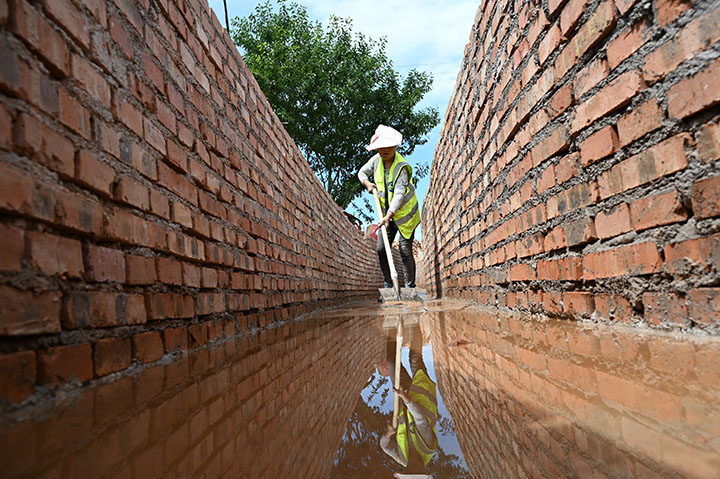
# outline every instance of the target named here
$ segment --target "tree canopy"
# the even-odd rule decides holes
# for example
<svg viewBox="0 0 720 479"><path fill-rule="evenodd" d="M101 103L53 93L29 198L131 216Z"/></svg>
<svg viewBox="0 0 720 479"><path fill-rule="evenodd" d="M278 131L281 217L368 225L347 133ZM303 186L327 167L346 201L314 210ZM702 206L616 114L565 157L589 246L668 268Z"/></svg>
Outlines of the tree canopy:
<svg viewBox="0 0 720 479"><path fill-rule="evenodd" d="M403 79L385 54L386 38L374 40L353 31L352 20L331 16L326 29L320 22L311 20L304 6L284 0L278 0L274 6L268 1L257 6L254 12L246 17L232 19L232 36L235 43L243 49L245 60L281 121L335 201L344 209L364 189L356 177L357 171L370 158L365 148L379 123L391 126L402 132L404 140L398 151L408 155L418 146L427 142L427 134L440 122L437 108L426 108L416 111L416 106L431 89L432 79L430 74L413 69ZM413 176L420 177L427 174L428 165L416 165Z"/></svg>

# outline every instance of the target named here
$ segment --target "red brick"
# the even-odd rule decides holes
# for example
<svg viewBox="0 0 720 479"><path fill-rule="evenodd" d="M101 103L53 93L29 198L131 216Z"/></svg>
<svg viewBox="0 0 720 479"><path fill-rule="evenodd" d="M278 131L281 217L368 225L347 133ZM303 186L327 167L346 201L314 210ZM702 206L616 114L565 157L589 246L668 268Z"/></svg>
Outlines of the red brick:
<svg viewBox="0 0 720 479"><path fill-rule="evenodd" d="M15 0L10 26L12 30L28 43L30 47L38 53L45 64L52 73L62 78L68 77L70 70L69 51L65 41L61 37L35 8L24 0Z"/></svg>
<svg viewBox="0 0 720 479"><path fill-rule="evenodd" d="M142 324L146 322L146 314L143 296L136 294L113 293L97 291L72 292L67 295L63 324L66 329L105 327L132 324Z"/></svg>
<svg viewBox="0 0 720 479"><path fill-rule="evenodd" d="M143 59L145 77L151 81L161 93L165 91L165 83L163 77L162 71L155 64L152 60L151 57L146 55Z"/></svg>
<svg viewBox="0 0 720 479"><path fill-rule="evenodd" d="M651 99L636 108L630 110L618 120L617 126L620 146L624 146L652 131L660 127L664 119L664 115L655 99Z"/></svg>
<svg viewBox="0 0 720 479"><path fill-rule="evenodd" d="M720 215L720 176L714 176L695 182L691 188L691 198L693 213L696 218L708 218Z"/></svg>
<svg viewBox="0 0 720 479"><path fill-rule="evenodd" d="M636 231L640 231L657 226L669 224L684 221L688 218L688 214L681 202L677 191L673 190L672 191L643 198L635 201L630 204L630 211L633 225Z"/></svg>
<svg viewBox="0 0 720 479"><path fill-rule="evenodd" d="M115 170L110 166L97 158L97 156L87 150L80 150L76 160L75 176L76 180L85 185L107 196L110 196L115 178Z"/></svg>
<svg viewBox="0 0 720 479"><path fill-rule="evenodd" d="M602 173L598 179L601 198L607 198L621 192L626 191L651 181L684 169L687 165L687 160L684 150L684 145L688 138L688 134L680 134L656 145L642 152L623 161L612 168Z"/></svg>
<svg viewBox="0 0 720 479"><path fill-rule="evenodd" d="M564 230L561 226L557 226L547 233L544 239L544 251L548 252L563 248L567 246Z"/></svg>
<svg viewBox="0 0 720 479"><path fill-rule="evenodd" d="M610 69L614 69L624 60L634 53L650 39L650 30L645 20L643 20L630 27L626 27L619 35L608 44L607 49L607 56Z"/></svg>
<svg viewBox="0 0 720 479"><path fill-rule="evenodd" d="M517 241L517 258L523 258L529 256L533 256L543 252L543 239L542 235L536 234L534 235L530 235L522 238Z"/></svg>
<svg viewBox="0 0 720 479"><path fill-rule="evenodd" d="M537 280L568 281L578 281L582 280L582 262L581 258L573 257L550 260L539 260L537 264Z"/></svg>
<svg viewBox="0 0 720 479"><path fill-rule="evenodd" d="M176 135L176 119L175 115L169 107L162 103L158 102L157 107L157 112L158 120L169 130L172 135ZM172 140L168 140L169 144Z"/></svg>
<svg viewBox="0 0 720 479"><path fill-rule="evenodd" d="M720 158L720 125L717 123L708 123L701 128L696 134L697 149L699 158L704 162L709 162Z"/></svg>
<svg viewBox="0 0 720 479"><path fill-rule="evenodd" d="M171 328L163 330L164 349L166 353L176 350L187 350L187 327L180 327L178 328Z"/></svg>
<svg viewBox="0 0 720 479"><path fill-rule="evenodd" d="M184 318L190 318L194 316L195 312L195 305L192 297L178 294L160 293L146 293L146 301L149 319Z"/></svg>
<svg viewBox="0 0 720 479"><path fill-rule="evenodd" d="M182 266L183 282L186 286L198 288L201 286L201 275L200 268L194 265L187 263L183 263Z"/></svg>
<svg viewBox="0 0 720 479"><path fill-rule="evenodd" d="M50 17L57 21L64 30L79 43L86 52L89 48L90 36L90 28L84 14L68 0L44 0L45 8Z"/></svg>
<svg viewBox="0 0 720 479"><path fill-rule="evenodd" d="M594 300L597 314L602 318L607 319L613 319L619 321L627 322L631 320L633 316L633 308L629 301L625 298L621 296L613 294L596 294Z"/></svg>
<svg viewBox="0 0 720 479"><path fill-rule="evenodd" d="M563 87L558 90L548 103L546 110L551 119L553 119L566 111L573 103L573 89L572 85L569 81Z"/></svg>
<svg viewBox="0 0 720 479"><path fill-rule="evenodd" d="M684 118L716 104L720 101L720 59L715 59L708 67L691 77L683 80L671 87L667 95L668 105L668 116L676 118Z"/></svg>
<svg viewBox="0 0 720 479"><path fill-rule="evenodd" d="M551 164L545 169L540 177L536 181L536 190L537 194L541 194L551 188L555 185L555 170L554 165Z"/></svg>
<svg viewBox="0 0 720 479"><path fill-rule="evenodd" d="M102 209L99 204L88 198L82 195L64 191L58 191L56 195L56 221L62 223L66 228L70 228L84 233L88 233L98 236L102 231Z"/></svg>
<svg viewBox="0 0 720 479"><path fill-rule="evenodd" d="M581 69L578 73L573 83L574 97L579 98L607 77L609 73L608 63L607 60L601 58L594 60Z"/></svg>
<svg viewBox="0 0 720 479"><path fill-rule="evenodd" d="M691 290L689 294L689 319L695 323L706 325L715 325L720 323L720 288L702 288Z"/></svg>
<svg viewBox="0 0 720 479"><path fill-rule="evenodd" d="M148 257L132 255L127 255L126 258L127 272L126 276L128 284L151 284L155 283L157 279L155 265L155 259L152 257Z"/></svg>
<svg viewBox="0 0 720 479"><path fill-rule="evenodd" d="M164 155L167 153L165 137L161 131L147 116L144 120L144 137L147 142L162 154Z"/></svg>
<svg viewBox="0 0 720 479"><path fill-rule="evenodd" d="M97 100L104 106L109 109L111 105L111 94L109 84L101 74L82 57L78 55L73 55L72 60L72 71L73 77L78 83L89 95Z"/></svg>
<svg viewBox="0 0 720 479"><path fill-rule="evenodd" d="M575 177L578 173L578 166L580 157L579 153L573 153L560 159L555 167L556 179L557 184L561 184Z"/></svg>
<svg viewBox="0 0 720 479"><path fill-rule="evenodd" d="M203 345L208 341L207 334L207 329L204 324L196 324L188 327L188 334L189 346L194 349Z"/></svg>
<svg viewBox="0 0 720 479"><path fill-rule="evenodd" d="M182 272L181 263L173 259L162 257L156 257L157 271L157 276L159 281L166 284L178 285L182 285Z"/></svg>
<svg viewBox="0 0 720 479"><path fill-rule="evenodd" d="M125 369L131 365L131 342L129 338L108 338L98 340L94 345L94 364L96 376L100 377Z"/></svg>
<svg viewBox="0 0 720 479"><path fill-rule="evenodd" d="M35 351L23 351L23 352L0 354L0 398L13 403L19 403L25 400L34 392L34 388L36 377Z"/></svg>
<svg viewBox="0 0 720 479"><path fill-rule="evenodd" d="M120 48L125 56L132 60L133 58L133 50L132 43L130 42L128 34L124 28L120 19L111 14L108 20L110 35L112 39Z"/></svg>
<svg viewBox="0 0 720 479"><path fill-rule="evenodd" d="M599 212L595 218L595 224L597 233L600 239L605 239L610 238L627 232L633 230L633 226L630 219L630 209L626 203L621 203L608 212Z"/></svg>
<svg viewBox="0 0 720 479"><path fill-rule="evenodd" d="M150 210L150 197L148 187L140 181L130 176L122 176L118 181L115 188L115 198L120 201L127 203L143 210Z"/></svg>
<svg viewBox="0 0 720 479"><path fill-rule="evenodd" d="M602 2L596 9L591 16L581 27L555 61L555 72L558 79L564 77L566 73L578 63L578 59L582 57L584 53L592 48L614 28L617 20L614 2L611 0Z"/></svg>
<svg viewBox="0 0 720 479"><path fill-rule="evenodd" d="M60 332L60 292L52 292L35 293L31 291L24 291L8 286L0 286L0 326L0 335L17 336ZM30 303L33 308L27 308Z"/></svg>
<svg viewBox="0 0 720 479"><path fill-rule="evenodd" d="M557 126L550 135L539 141L537 145L532 149L531 154L533 162L533 166L537 166L547 159L559 152L566 149L570 142L565 126Z"/></svg>
<svg viewBox="0 0 720 479"><path fill-rule="evenodd" d="M658 12L658 23L663 27L672 21L684 12L690 9L692 5L692 0L656 0L656 4Z"/></svg>
<svg viewBox="0 0 720 479"><path fill-rule="evenodd" d="M163 162L158 162L158 174L160 184L197 207L198 202L197 197L198 193L197 188L184 177L172 170Z"/></svg>
<svg viewBox="0 0 720 479"><path fill-rule="evenodd" d="M166 158L170 163L183 172L188 172L188 164L187 155L184 149L175 142L169 139L167 142L167 149L168 153Z"/></svg>
<svg viewBox="0 0 720 479"><path fill-rule="evenodd" d="M2 105L0 105L0 149L5 150L10 150L12 146L13 142L12 133L13 132L12 123L13 121L10 112Z"/></svg>
<svg viewBox="0 0 720 479"><path fill-rule="evenodd" d="M510 267L509 274L510 281L530 281L535 279L535 272L532 266L528 264L518 264Z"/></svg>
<svg viewBox="0 0 720 479"><path fill-rule="evenodd" d="M664 253L668 271L677 275L687 275L704 272L720 264L720 234L716 234L711 236L697 239L688 240L677 243L666 245L664 249Z"/></svg>
<svg viewBox="0 0 720 479"><path fill-rule="evenodd" d="M133 349L133 357L138 359L142 363L148 363L153 362L161 358L164 354L162 338L159 332L153 331L137 334L132 337Z"/></svg>
<svg viewBox="0 0 720 479"><path fill-rule="evenodd" d="M73 144L68 140L43 124L33 116L22 113L16 122L16 127L14 131L14 143L18 151L47 166L66 177L72 177L74 173L74 156L75 152Z"/></svg>
<svg viewBox="0 0 720 479"><path fill-rule="evenodd" d="M618 9L623 16L634 4L638 2L638 0L615 0L615 3Z"/></svg>
<svg viewBox="0 0 720 479"><path fill-rule="evenodd" d="M720 7L696 19L685 26L669 41L647 55L643 71L644 76L648 82L657 81L686 61L692 58L720 38L720 32L717 27L720 22Z"/></svg>
<svg viewBox="0 0 720 479"><path fill-rule="evenodd" d="M565 4L566 0L548 0L548 9L551 16L554 16L558 9ZM520 26L521 30L524 27Z"/></svg>
<svg viewBox="0 0 720 479"><path fill-rule="evenodd" d="M81 383L87 382L93 378L92 346L88 343L69 346L58 346L45 350L38 351L38 383L43 384L50 385L67 383L73 381L77 381Z"/></svg>
<svg viewBox="0 0 720 479"><path fill-rule="evenodd" d="M560 43L562 36L557 24L555 22L547 31L546 35L540 43L538 51L540 65L543 65L549 56L553 53Z"/></svg>
<svg viewBox="0 0 720 479"><path fill-rule="evenodd" d="M609 125L595 132L588 137L579 145L582 164L586 167L600 159L604 158L613 154L618 150L619 142L617 134L613 126Z"/></svg>
<svg viewBox="0 0 720 479"><path fill-rule="evenodd" d="M30 245L30 258L37 269L48 275L60 275L66 277L81 278L84 270L83 266L82 245L80 241L34 231L29 231L27 235Z"/></svg>
<svg viewBox="0 0 720 479"><path fill-rule="evenodd" d="M650 274L662 271L662 260L655 244L650 242L622 246L604 251L587 254L583 258L583 279L590 280L622 276L632 276Z"/></svg>
<svg viewBox="0 0 720 479"><path fill-rule="evenodd" d="M592 293L586 292L566 292L563 294L564 312L565 312L571 315L590 316L594 311L594 302Z"/></svg>
<svg viewBox="0 0 720 479"><path fill-rule="evenodd" d="M119 120L139 136L143 138L143 117L136 107L127 101L125 100L120 103Z"/></svg>
<svg viewBox="0 0 720 479"><path fill-rule="evenodd" d="M664 293L643 293L642 300L645 309L644 314L645 320L656 325L661 324L676 323L685 326L689 326L689 322L687 316L687 310L683 299L672 293L662 292Z"/></svg>
<svg viewBox="0 0 720 479"><path fill-rule="evenodd" d="M543 298L544 309L550 313L563 313L562 300L562 292L552 292L544 291Z"/></svg>
<svg viewBox="0 0 720 479"><path fill-rule="evenodd" d="M99 282L110 281L124 283L126 279L126 271L124 255L121 250L97 246L92 244L88 245L87 260L87 265L88 279Z"/></svg>
<svg viewBox="0 0 720 479"><path fill-rule="evenodd" d="M59 89L58 93L60 113L60 121L72 130L86 139L90 141L92 134L90 120L90 114L76 99L72 97L63 89Z"/></svg>
<svg viewBox="0 0 720 479"><path fill-rule="evenodd" d="M598 237L595 228L594 220L591 218L581 218L577 220L564 223L563 228L568 246L575 246L587 243L596 240Z"/></svg>
<svg viewBox="0 0 720 479"><path fill-rule="evenodd" d="M174 202L172 206L172 220L177 223L187 228L193 228L193 217L192 213L189 208L182 203L178 202Z"/></svg>
<svg viewBox="0 0 720 479"><path fill-rule="evenodd" d="M21 271L24 247L25 234L23 230L9 225L0 224L0 238L2 238L2 247L0 250L0 271Z"/></svg>
<svg viewBox="0 0 720 479"><path fill-rule="evenodd" d="M561 30L564 37L568 37L568 33L576 27L581 16L586 10L589 4L591 3L590 0L570 0L561 12L560 19Z"/></svg>
<svg viewBox="0 0 720 479"><path fill-rule="evenodd" d="M168 219L170 218L170 204L168 198L158 191L151 189L150 192L150 206L153 213L163 218Z"/></svg>
<svg viewBox="0 0 720 479"><path fill-rule="evenodd" d="M7 0L1 0L0 3L0 23L1 25L5 25L8 19L9 13L8 7Z"/></svg>
<svg viewBox="0 0 720 479"><path fill-rule="evenodd" d="M578 106L575 111L575 116L572 122L571 133L574 134L601 117L628 104L634 96L646 87L639 72L640 71L628 71L620 76L597 92L586 101Z"/></svg>

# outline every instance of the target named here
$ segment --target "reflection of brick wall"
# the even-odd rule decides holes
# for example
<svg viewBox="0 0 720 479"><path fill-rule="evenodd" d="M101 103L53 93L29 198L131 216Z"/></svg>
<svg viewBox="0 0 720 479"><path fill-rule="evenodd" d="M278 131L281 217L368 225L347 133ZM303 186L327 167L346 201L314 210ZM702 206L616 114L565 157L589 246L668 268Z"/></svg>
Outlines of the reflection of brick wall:
<svg viewBox="0 0 720 479"><path fill-rule="evenodd" d="M430 322L438 386L454 422L459 442L472 476L477 478L540 477L714 477L720 465L720 452L713 442L720 432L720 407L717 402L720 373L716 365L720 357L720 346L715 342L696 342L652 334L642 335L600 325L578 328L575 324L555 321L535 322L491 311L486 314L456 312L440 313L440 320Z"/></svg>
<svg viewBox="0 0 720 479"><path fill-rule="evenodd" d="M230 332L244 329L248 323L283 320L317 307L372 294L381 281L372 246L349 222L327 194L276 117L230 39L205 2L124 0L30 2L18 0L0 5L0 238L0 344L1 396L22 400L32 391L32 385L62 382L74 377L83 381L129 367L133 359L152 360L167 350L200 343L215 330L206 321L217 318Z"/></svg>
<svg viewBox="0 0 720 479"><path fill-rule="evenodd" d="M52 419L35 424L25 422L1 435L0 462L4 474L15 477L24 471L23 477L58 477L221 478L327 478L349 418L357 403L358 396L372 372L374 360L384 354L384 337L366 321L352 321L335 318L311 319L295 322L209 349L196 351L174 364L152 366L136 378L127 378L88 390L70 406L52 408Z"/></svg>
<svg viewBox="0 0 720 479"><path fill-rule="evenodd" d="M719 290L717 217L720 213L720 179L716 164L720 157L718 28L720 13L715 0L671 1L604 0L528 2L482 1L439 141L423 212L423 240L427 260L424 268L432 289L438 293L572 317L596 316L621 320L644 319L647 323L718 330Z"/></svg>

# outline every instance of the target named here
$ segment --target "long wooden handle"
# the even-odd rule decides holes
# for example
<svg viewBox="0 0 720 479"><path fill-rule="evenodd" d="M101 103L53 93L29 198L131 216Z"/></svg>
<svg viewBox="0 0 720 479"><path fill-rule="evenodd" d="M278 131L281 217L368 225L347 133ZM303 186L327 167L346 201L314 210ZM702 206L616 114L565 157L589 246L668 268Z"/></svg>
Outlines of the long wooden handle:
<svg viewBox="0 0 720 479"><path fill-rule="evenodd" d="M395 371L393 386L399 389L400 387L401 366L402 344L403 339L402 336L402 319L398 318L398 323L396 339ZM398 424L399 404L400 397L396 391L394 394L394 403L393 426L396 430Z"/></svg>
<svg viewBox="0 0 720 479"><path fill-rule="evenodd" d="M391 278L395 281L398 277L397 273L392 256L392 251L389 243L386 226L384 224L381 228L381 232L387 256L391 274ZM376 210L379 220L379 221L383 219L382 210L377 192L377 189L373 188L373 193L375 201Z"/></svg>

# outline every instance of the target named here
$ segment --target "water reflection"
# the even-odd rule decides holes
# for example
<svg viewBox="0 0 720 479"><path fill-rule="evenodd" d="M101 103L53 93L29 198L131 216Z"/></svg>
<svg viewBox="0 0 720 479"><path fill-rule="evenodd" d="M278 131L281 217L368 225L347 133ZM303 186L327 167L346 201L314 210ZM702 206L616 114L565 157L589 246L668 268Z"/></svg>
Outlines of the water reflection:
<svg viewBox="0 0 720 479"><path fill-rule="evenodd" d="M439 478L578 477L717 477L720 470L720 341L712 338L688 338L642 330L544 320L470 307L466 304L442 301L418 307L381 308L367 303L321 314L221 344L96 387L59 393L56 401L3 416L0 426L0 468L3 477L62 478L288 478L387 477L403 468L382 451L379 441L393 415L389 378L375 373L375 365L388 355L387 318L401 314L416 324L424 344L422 357L439 393L437 432L440 447L426 470ZM409 351L413 339L406 335L404 367L413 375ZM461 452L442 442L455 436Z"/></svg>

